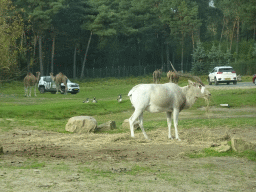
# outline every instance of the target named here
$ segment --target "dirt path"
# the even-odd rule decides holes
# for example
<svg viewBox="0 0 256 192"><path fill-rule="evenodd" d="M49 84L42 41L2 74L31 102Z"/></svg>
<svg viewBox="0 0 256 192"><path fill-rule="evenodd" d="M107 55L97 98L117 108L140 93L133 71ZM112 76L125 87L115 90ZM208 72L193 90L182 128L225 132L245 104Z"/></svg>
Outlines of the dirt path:
<svg viewBox="0 0 256 192"><path fill-rule="evenodd" d="M4 154L0 156L0 191L113 191L224 191L230 190L233 191L254 191L256 188L256 163L243 158L225 157L221 157L192 159L187 157L186 154L200 151L202 149L224 140L227 134L241 134L249 136L256 134L256 130L252 128L241 128L229 130L219 129L198 129L180 130L179 133L183 141L167 140L167 128L160 128L154 131L148 132L151 141L145 140L141 132L136 132L135 139L130 138L130 134L92 134L86 135L68 134L31 130L24 130L16 129L7 133L1 133L0 136L4 149Z"/></svg>

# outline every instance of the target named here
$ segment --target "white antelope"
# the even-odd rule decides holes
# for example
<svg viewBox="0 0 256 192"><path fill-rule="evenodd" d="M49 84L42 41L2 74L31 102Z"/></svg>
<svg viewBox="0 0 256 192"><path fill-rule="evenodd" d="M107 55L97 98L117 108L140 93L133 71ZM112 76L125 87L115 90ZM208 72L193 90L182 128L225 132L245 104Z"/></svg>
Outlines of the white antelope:
<svg viewBox="0 0 256 192"><path fill-rule="evenodd" d="M211 94L208 90L206 90L204 85L200 83L196 83L188 80L189 84L184 87L180 87L176 84L172 83L160 84L140 84L132 88L128 94L130 98L131 102L135 109L133 115L129 118L131 137L134 137L134 123L138 118L140 127L145 138L148 139L148 137L143 127L143 112L146 110L153 113L162 112L166 112L167 116L168 130L168 138L172 140L171 131L171 116L173 112L173 118L175 130L175 138L180 141L177 128L178 122L178 116L180 111L191 107L199 97L202 98L208 99Z"/></svg>

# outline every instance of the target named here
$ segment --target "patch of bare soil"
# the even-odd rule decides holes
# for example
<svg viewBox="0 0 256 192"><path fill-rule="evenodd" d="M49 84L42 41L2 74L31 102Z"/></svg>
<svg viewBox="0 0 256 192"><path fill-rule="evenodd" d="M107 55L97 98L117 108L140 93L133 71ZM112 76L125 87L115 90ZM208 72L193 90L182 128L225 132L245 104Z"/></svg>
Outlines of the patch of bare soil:
<svg viewBox="0 0 256 192"><path fill-rule="evenodd" d="M228 134L243 134L244 137L249 136L256 135L256 130L252 128L246 128L228 130L218 129L199 129L179 130L179 134L182 141L172 140L167 140L167 128L160 128L154 131L147 132L152 141L146 141L140 131L135 133L135 139L131 139L130 134L72 134L68 134L31 130L23 130L17 129L0 135L1 142L4 148L4 154L0 156L0 191L112 191L222 191L230 190L237 191L254 191L256 187L255 176L256 178L256 163L242 158L226 157L222 157L191 159L186 156L187 153L192 153L211 146L226 139ZM45 162L44 166L37 168L25 168L28 161L36 159L39 162Z"/></svg>

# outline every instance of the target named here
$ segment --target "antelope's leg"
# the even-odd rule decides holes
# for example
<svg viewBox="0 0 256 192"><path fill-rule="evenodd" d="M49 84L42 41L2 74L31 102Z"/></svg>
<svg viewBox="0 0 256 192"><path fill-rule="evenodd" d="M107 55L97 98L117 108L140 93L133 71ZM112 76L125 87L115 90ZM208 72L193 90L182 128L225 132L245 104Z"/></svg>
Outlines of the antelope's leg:
<svg viewBox="0 0 256 192"><path fill-rule="evenodd" d="M131 133L131 137L134 137L134 125L135 121L141 114L142 113L144 112L141 110L135 109L134 113L133 114L129 119L130 129Z"/></svg>
<svg viewBox="0 0 256 192"><path fill-rule="evenodd" d="M175 138L180 141L178 134L178 129L177 128L178 124L178 120L179 110L178 109L174 109L173 112L173 116L175 131Z"/></svg>
<svg viewBox="0 0 256 192"><path fill-rule="evenodd" d="M140 127L145 138L148 139L149 139L144 129L143 124L143 111L139 116L138 118Z"/></svg>
<svg viewBox="0 0 256 192"><path fill-rule="evenodd" d="M171 120L172 112L166 112L167 117L168 131L168 137L169 139L173 139L171 135Z"/></svg>

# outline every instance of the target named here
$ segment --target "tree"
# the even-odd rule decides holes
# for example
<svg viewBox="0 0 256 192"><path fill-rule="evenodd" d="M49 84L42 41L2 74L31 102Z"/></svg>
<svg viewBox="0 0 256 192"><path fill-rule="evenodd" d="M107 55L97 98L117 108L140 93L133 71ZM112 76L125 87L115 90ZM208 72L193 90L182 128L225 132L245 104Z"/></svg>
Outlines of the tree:
<svg viewBox="0 0 256 192"><path fill-rule="evenodd" d="M60 39L65 39L62 45L65 44L63 47L59 46L59 50L66 52L68 47L70 51L73 51L73 78L76 78L77 65L76 57L77 53L77 49L85 43L82 42L84 36L87 37L90 35L90 30L88 30L89 26L92 21L92 15L94 14L89 1L85 0L63 0L63 5L57 14L54 15L52 22L52 24L55 28L55 30L58 34ZM79 70L83 72L85 70Z"/></svg>
<svg viewBox="0 0 256 192"><path fill-rule="evenodd" d="M202 47L202 43L200 41L197 43L197 47L194 50L193 54L192 55L193 60L192 64L192 68L191 71L196 75L200 75L204 74L208 72L209 66L207 66L207 56L203 46Z"/></svg>
<svg viewBox="0 0 256 192"><path fill-rule="evenodd" d="M51 24L52 19L53 15L57 13L58 11L62 6L62 1L64 0L39 0L35 1L27 0L13 0L17 10L24 10L22 15L25 24L24 31L31 31L33 32L29 32L30 36L33 36L33 38L29 39L30 37L24 33L26 36L26 40L27 40L26 44L28 64L28 71L30 67L29 57L31 48L30 44L34 45L33 49L34 49L33 59L32 62L36 62L36 47L38 41L39 45L39 57L40 69L41 75L44 75L44 72L43 55L45 55L43 48L43 44L42 40L45 35L46 30L50 30L54 28Z"/></svg>
<svg viewBox="0 0 256 192"><path fill-rule="evenodd" d="M0 66L0 80L7 80L13 77L18 76L21 74L19 69L17 60L18 52L19 50L23 49L21 45L17 40L22 34L23 26L23 22L20 15L15 11L15 9L10 0L1 0L0 3L0 35L1 33L0 40L0 61L1 59Z"/></svg>
<svg viewBox="0 0 256 192"><path fill-rule="evenodd" d="M207 55L209 59L210 63L210 68L214 68L217 64L218 50L214 43L213 44L213 45L211 49Z"/></svg>
<svg viewBox="0 0 256 192"><path fill-rule="evenodd" d="M228 47L226 53L225 52L223 56L225 61L224 61L228 66L231 62L232 56L231 51Z"/></svg>
<svg viewBox="0 0 256 192"><path fill-rule="evenodd" d="M183 73L184 46L185 38L189 33L190 35L191 33L193 45L194 43L194 36L195 32L200 28L201 22L198 18L198 7L196 3L191 1L185 0L179 0L175 1L170 1L163 3L162 8L162 14L163 16L162 21L168 25L169 25L172 36L173 35L178 39L179 39L181 46L181 70Z"/></svg>

